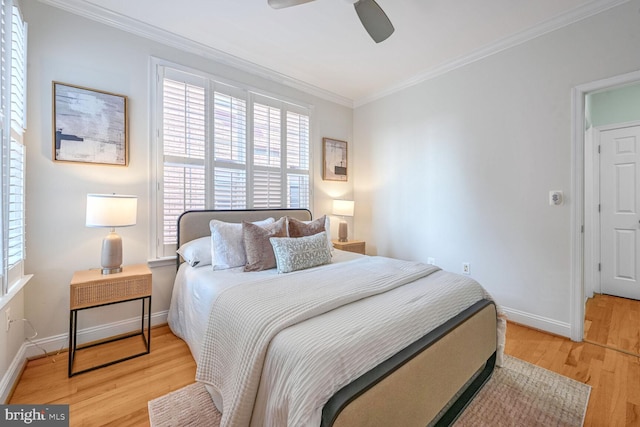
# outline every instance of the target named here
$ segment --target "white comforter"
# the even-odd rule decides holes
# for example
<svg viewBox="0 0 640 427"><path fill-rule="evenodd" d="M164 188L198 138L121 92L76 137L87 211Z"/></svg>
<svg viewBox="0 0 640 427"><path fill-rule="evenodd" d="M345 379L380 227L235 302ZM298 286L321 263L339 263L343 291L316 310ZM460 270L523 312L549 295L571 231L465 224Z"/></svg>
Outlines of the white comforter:
<svg viewBox="0 0 640 427"><path fill-rule="evenodd" d="M216 271L212 270L211 266L206 266L194 268L185 263L180 266L175 279L170 307L168 315L168 323L174 334L186 341L195 360L199 361L200 349L207 326L212 304L221 292L228 288L263 280L268 277L278 277L276 269L255 272L245 273L242 267ZM333 250L332 265L363 257L363 255L337 250Z"/></svg>
<svg viewBox="0 0 640 427"><path fill-rule="evenodd" d="M489 296L474 280L418 264L375 257L337 264L284 276L287 280L274 282L265 273L264 278L254 277L250 286L242 285L247 292L234 291L235 285L226 286L217 298L220 304L231 300L231 306L215 304L211 314L209 330L198 358L198 379L213 386L213 396L223 413L223 425L287 426L300 425L319 426L322 406L337 390L478 300ZM271 323L256 315L266 304L279 314L279 322ZM310 310L292 309L278 303L283 300L303 300ZM328 305L315 296L334 295ZM224 311L235 312L230 321L225 321ZM400 270L400 278L391 278L391 270ZM252 323L265 334L246 326ZM300 289L311 290L311 294L301 294ZM362 290L357 292L350 290L353 286ZM374 290L365 283L375 283ZM243 302L242 294L250 296ZM190 342L192 352L196 345ZM388 277L380 281L380 275ZM375 270L379 273L364 273Z"/></svg>

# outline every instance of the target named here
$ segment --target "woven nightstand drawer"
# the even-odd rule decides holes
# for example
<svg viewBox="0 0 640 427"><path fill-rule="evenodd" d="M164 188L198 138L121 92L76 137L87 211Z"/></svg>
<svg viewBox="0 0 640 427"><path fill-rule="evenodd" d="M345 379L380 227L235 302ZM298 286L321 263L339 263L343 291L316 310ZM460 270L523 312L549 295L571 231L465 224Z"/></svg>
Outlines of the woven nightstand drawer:
<svg viewBox="0 0 640 427"><path fill-rule="evenodd" d="M70 308L71 310L116 302L150 295L152 291L152 284L151 275L146 265L141 265L140 268L133 266L127 268L121 273L109 275L102 275L100 270L90 270L76 273L71 281L70 290Z"/></svg>

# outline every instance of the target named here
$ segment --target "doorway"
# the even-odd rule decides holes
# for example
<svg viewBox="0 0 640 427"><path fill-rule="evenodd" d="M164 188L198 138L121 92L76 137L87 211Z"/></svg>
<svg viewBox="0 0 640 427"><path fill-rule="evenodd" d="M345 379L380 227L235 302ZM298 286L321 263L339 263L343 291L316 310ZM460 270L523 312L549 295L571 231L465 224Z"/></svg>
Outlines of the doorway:
<svg viewBox="0 0 640 427"><path fill-rule="evenodd" d="M574 91L574 125L580 122L575 114L583 113L582 136L574 139L574 156L583 148L584 175L576 180L577 188L583 185L584 195L582 206L576 206L574 221L577 225L584 215L584 238L581 248L576 248L579 239L574 239L574 248L585 263L579 266L574 264L574 271L581 270L576 277L583 280L584 286L575 282L574 314L581 314L572 325L572 336L631 354L639 354L640 348L637 336L640 329L640 278L636 277L640 269L640 212L636 212L640 195L640 182L635 171L640 164L640 155L631 154L640 149L640 73L637 72L581 86ZM580 109L575 108L582 102Z"/></svg>

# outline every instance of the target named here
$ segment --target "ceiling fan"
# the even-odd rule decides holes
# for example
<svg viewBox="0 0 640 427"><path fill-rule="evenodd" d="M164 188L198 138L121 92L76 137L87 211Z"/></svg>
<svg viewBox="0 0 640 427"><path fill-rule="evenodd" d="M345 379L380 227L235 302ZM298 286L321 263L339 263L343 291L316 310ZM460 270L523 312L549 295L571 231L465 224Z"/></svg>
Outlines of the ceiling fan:
<svg viewBox="0 0 640 427"><path fill-rule="evenodd" d="M353 3L357 14L365 29L377 44L385 40L394 32L394 28L391 22L385 13L375 0L346 0ZM268 5L275 9L279 9L302 4L310 2L315 0L268 0Z"/></svg>

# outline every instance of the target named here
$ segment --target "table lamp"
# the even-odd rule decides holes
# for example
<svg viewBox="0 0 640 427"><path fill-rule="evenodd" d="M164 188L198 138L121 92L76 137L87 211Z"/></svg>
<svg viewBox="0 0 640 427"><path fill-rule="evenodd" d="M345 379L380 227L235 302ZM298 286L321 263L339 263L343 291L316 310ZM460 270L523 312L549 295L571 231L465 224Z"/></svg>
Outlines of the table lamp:
<svg viewBox="0 0 640 427"><path fill-rule="evenodd" d="M110 233L103 239L101 259L102 275L117 273L122 272L122 240L119 235L115 233L115 227L121 227L132 226L136 224L137 210L137 196L109 194L87 194L86 227L106 227L111 228Z"/></svg>
<svg viewBox="0 0 640 427"><path fill-rule="evenodd" d="M339 224L339 231L338 235L339 239L339 242L347 242L348 230L348 226L346 221L344 217L354 217L354 201L348 200L333 200L333 213L334 215L342 217L341 221Z"/></svg>

